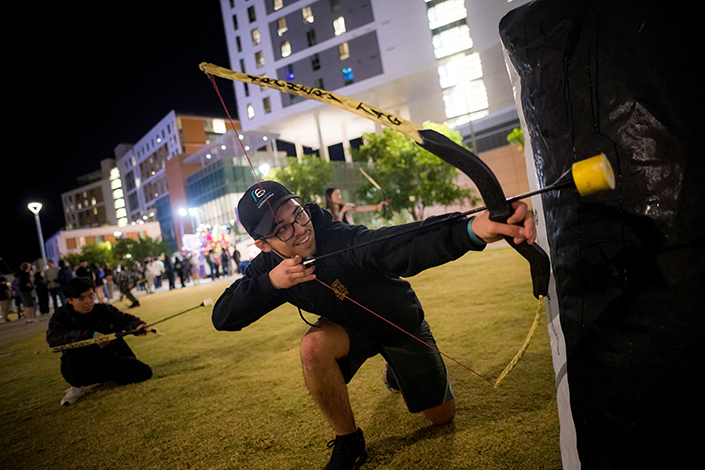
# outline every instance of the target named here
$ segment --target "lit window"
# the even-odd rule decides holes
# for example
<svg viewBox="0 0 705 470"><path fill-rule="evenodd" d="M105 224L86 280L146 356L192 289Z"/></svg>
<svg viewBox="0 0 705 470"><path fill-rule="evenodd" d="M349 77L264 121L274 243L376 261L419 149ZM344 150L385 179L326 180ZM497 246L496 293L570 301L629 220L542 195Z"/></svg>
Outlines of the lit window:
<svg viewBox="0 0 705 470"><path fill-rule="evenodd" d="M458 54L451 57L446 61L438 66L438 70L441 88L448 88L457 85L463 81L474 80L483 77L481 60L478 53L474 53L468 55Z"/></svg>
<svg viewBox="0 0 705 470"><path fill-rule="evenodd" d="M267 114L271 113L271 102L269 97L265 97L263 100L263 107L265 114Z"/></svg>
<svg viewBox="0 0 705 470"><path fill-rule="evenodd" d="M225 121L221 119L214 119L213 122L213 131L218 134L225 134L226 132L226 128Z"/></svg>
<svg viewBox="0 0 705 470"><path fill-rule="evenodd" d="M429 25L432 30L459 20L465 19L467 17L467 13L464 0L447 0L428 9L428 15Z"/></svg>
<svg viewBox="0 0 705 470"><path fill-rule="evenodd" d="M248 104L247 107L247 114L249 119L253 119L255 116L254 107L251 105L253 104Z"/></svg>
<svg viewBox="0 0 705 470"><path fill-rule="evenodd" d="M302 7L302 11L303 21L306 23L312 23L314 22L314 18L311 7L307 6L303 8Z"/></svg>
<svg viewBox="0 0 705 470"><path fill-rule="evenodd" d="M289 42L290 41L285 41L281 43L281 53L282 57L287 57L292 54L291 53L291 46Z"/></svg>
<svg viewBox="0 0 705 470"><path fill-rule="evenodd" d="M288 28L287 29L286 19L283 17L277 20L277 25L278 29L277 31L279 36L281 36L285 33L287 32Z"/></svg>
<svg viewBox="0 0 705 470"><path fill-rule="evenodd" d="M344 83L345 85L349 85L353 83L354 76L353 75L353 69L350 67L346 68L341 69L343 73Z"/></svg>
<svg viewBox="0 0 705 470"><path fill-rule="evenodd" d="M473 42L470 36L468 25L462 25L442 32L433 36L433 44L435 57L438 58L446 57L455 53L472 48Z"/></svg>
<svg viewBox="0 0 705 470"><path fill-rule="evenodd" d="M337 18L333 23L335 34L335 36L338 36L346 32L345 22L344 17L340 16L342 17Z"/></svg>
<svg viewBox="0 0 705 470"><path fill-rule="evenodd" d="M257 28L256 28L251 31L251 33L252 45L255 46L259 45L261 41L261 36Z"/></svg>
<svg viewBox="0 0 705 470"><path fill-rule="evenodd" d="M255 57L256 67L260 68L264 67L265 63L264 57L262 51L259 51L255 53Z"/></svg>
<svg viewBox="0 0 705 470"><path fill-rule="evenodd" d="M344 60L350 57L349 45L346 41L338 46L340 60Z"/></svg>
<svg viewBox="0 0 705 470"><path fill-rule="evenodd" d="M273 9L276 11L281 9L282 7L283 9L283 0L274 0L274 2Z"/></svg>
<svg viewBox="0 0 705 470"><path fill-rule="evenodd" d="M465 115L470 115L471 119L485 114L489 106L487 94L483 79L464 82L454 87L443 92L443 98L445 106L446 117L450 119Z"/></svg>

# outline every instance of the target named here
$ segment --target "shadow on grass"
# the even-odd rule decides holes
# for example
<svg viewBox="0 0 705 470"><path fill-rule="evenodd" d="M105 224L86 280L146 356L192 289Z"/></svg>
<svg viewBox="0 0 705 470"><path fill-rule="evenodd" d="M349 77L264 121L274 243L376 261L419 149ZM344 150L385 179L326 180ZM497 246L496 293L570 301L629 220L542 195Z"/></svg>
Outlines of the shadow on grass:
<svg viewBox="0 0 705 470"><path fill-rule="evenodd" d="M418 460L425 458L425 454L417 453L418 459L410 451L415 445L424 441L435 441L437 445L434 449L434 457L438 460L434 461L435 468L445 468L443 456L450 456L453 449L456 428L454 422L444 426L438 426L430 425L406 434L401 434L376 440L373 436L368 442L369 450L369 456L364 468L369 469L389 465L398 455L402 455L407 462Z"/></svg>

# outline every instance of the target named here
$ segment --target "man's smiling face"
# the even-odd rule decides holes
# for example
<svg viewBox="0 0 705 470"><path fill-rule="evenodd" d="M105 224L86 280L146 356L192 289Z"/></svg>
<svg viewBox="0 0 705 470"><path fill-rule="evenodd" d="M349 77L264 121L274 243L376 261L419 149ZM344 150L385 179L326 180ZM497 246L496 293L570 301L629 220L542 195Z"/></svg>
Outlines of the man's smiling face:
<svg viewBox="0 0 705 470"><path fill-rule="evenodd" d="M306 219L305 214L302 214L303 209L296 200L291 199L286 202L277 210L275 219L276 225L270 237L255 242L255 245L263 251L268 252L274 251L281 256L291 258L297 255L304 259L313 255L316 249L315 235L313 225L310 221L302 225L294 221L299 217L299 220ZM282 241L276 234L282 234L287 232L291 233L291 238L286 241ZM290 229L294 229L292 233Z"/></svg>

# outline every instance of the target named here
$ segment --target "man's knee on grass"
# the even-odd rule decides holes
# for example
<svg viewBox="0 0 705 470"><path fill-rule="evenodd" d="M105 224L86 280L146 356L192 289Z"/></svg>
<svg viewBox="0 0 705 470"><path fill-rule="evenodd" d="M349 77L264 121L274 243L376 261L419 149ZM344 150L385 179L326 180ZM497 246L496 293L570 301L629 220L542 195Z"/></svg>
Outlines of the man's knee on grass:
<svg viewBox="0 0 705 470"><path fill-rule="evenodd" d="M441 426L449 424L453 421L455 414L455 407L454 398L435 407L423 411L424 415L436 426Z"/></svg>

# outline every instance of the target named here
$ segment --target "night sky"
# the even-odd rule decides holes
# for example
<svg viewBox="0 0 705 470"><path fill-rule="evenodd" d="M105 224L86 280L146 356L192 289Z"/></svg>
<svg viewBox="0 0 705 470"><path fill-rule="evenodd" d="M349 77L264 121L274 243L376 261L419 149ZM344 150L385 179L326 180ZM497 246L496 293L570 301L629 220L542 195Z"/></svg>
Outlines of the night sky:
<svg viewBox="0 0 705 470"><path fill-rule="evenodd" d="M33 261L41 256L34 215L26 208L29 202L38 201L44 205L40 215L45 241L64 226L60 194L77 186L76 177L100 169L100 160L114 157L114 148L121 143L135 143L172 109L182 113L225 117L225 112L208 78L197 68L202 61L230 68L219 0L208 0L203 2L121 2L93 4L88 8L53 2L41 12L41 6L32 5L37 11L21 11L16 17L20 26L5 65L5 102L9 104L10 129L4 135L10 150L3 158L2 212L3 216L0 249L0 272L16 271L22 261ZM236 111L231 83L218 79L218 86L234 119Z"/></svg>

